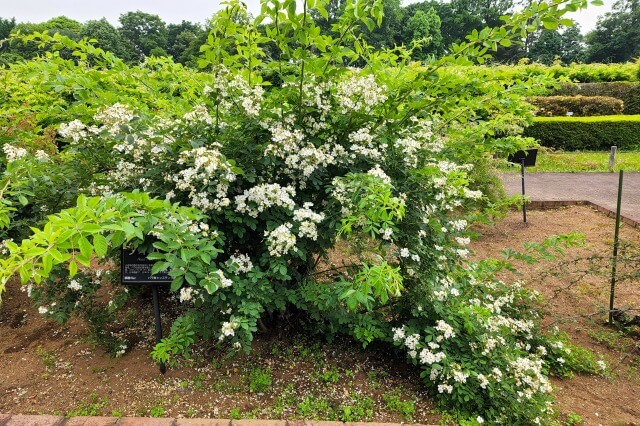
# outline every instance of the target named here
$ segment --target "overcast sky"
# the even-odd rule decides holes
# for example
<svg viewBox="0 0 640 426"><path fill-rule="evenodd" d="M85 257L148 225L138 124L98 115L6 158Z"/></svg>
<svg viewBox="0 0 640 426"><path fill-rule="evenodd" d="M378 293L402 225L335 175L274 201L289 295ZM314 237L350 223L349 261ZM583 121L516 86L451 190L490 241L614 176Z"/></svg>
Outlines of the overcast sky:
<svg viewBox="0 0 640 426"><path fill-rule="evenodd" d="M125 12L140 10L147 13L159 15L166 23L179 23L183 20L200 23L204 23L216 11L221 8L219 0L103 0L99 1L77 0L0 0L0 17L7 18L15 17L17 22L31 22L36 23L43 22L53 17L63 15L81 22L104 17L114 25L118 25L118 17ZM575 13L569 16L579 22L584 33L594 28L598 16L610 10L614 0L604 0L605 6L593 7L579 13ZM251 12L256 16L259 12L259 0L245 0ZM421 0L404 0L404 4Z"/></svg>

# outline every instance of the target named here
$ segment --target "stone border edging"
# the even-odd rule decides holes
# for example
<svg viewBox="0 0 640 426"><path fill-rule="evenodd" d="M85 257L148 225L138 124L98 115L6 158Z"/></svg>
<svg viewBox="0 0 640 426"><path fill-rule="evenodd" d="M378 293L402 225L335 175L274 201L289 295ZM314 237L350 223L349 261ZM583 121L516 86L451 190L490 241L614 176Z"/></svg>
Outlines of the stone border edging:
<svg viewBox="0 0 640 426"><path fill-rule="evenodd" d="M609 217L615 218L616 212L587 200L566 200L540 201L527 201L527 208L534 209L547 209L565 206L578 205L590 206ZM630 226L636 228L640 228L640 222L625 216L621 214L621 221Z"/></svg>
<svg viewBox="0 0 640 426"><path fill-rule="evenodd" d="M219 419L202 419L127 417L77 417L67 418L63 416L43 415L22 415L0 414L0 426L405 426L404 423L353 422L324 421L280 420L257 420L247 419L241 420ZM415 426L429 426L416 424Z"/></svg>

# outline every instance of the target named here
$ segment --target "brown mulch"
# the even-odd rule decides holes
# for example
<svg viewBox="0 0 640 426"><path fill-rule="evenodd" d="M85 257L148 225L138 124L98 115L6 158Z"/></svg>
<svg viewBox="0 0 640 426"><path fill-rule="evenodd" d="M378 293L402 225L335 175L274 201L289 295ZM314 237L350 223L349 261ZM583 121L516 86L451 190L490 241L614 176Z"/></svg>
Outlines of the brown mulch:
<svg viewBox="0 0 640 426"><path fill-rule="evenodd" d="M325 400L334 411L342 405L355 405L366 397L374 401L374 414L365 420L400 422L402 415L387 408L384 398L396 393L402 401L415 401L415 413L410 420L421 423L438 423L439 416L434 414L434 405L420 386L417 371L374 347L365 352L344 342L330 344L276 333L258 336L253 354L228 359L221 353L205 350L195 353L193 361L170 369L163 377L149 357L154 335L150 297L144 298L136 317L129 320L140 341L121 358L114 359L87 340L85 327L76 319L61 327L42 318L16 283L9 285L0 310L0 412L31 414L151 415L154 411L170 417L222 417L300 418L300 403ZM577 413L587 425L640 425L640 358L637 329L632 326L624 333L605 324L609 293L610 256L614 221L588 207L576 206L553 210L528 212L528 224L523 224L520 212L513 212L494 226L477 228L482 235L473 245L478 257L497 256L505 247L520 251L525 241L541 241L548 235L578 232L587 237L585 246L568 249L564 257L554 262L519 266L522 276L516 277L541 292L548 300L545 325L556 325L568 333L573 341L592 350L612 366L609 378L585 375L553 380L558 407L564 414ZM616 288L616 307L626 309L631 316L640 306L640 284L622 279ZM251 370L270 371L273 385L263 392L250 392ZM640 230L623 227L620 236L640 247ZM630 272L630 265L619 265L620 277Z"/></svg>

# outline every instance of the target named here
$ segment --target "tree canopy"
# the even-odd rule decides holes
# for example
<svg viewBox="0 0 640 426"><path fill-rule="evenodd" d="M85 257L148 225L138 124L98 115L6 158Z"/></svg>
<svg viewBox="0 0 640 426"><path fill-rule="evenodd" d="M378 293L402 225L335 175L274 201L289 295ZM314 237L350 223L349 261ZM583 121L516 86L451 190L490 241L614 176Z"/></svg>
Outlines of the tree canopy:
<svg viewBox="0 0 640 426"><path fill-rule="evenodd" d="M399 46L411 47L417 44L412 53L415 60L425 60L430 57L439 58L451 51L451 46L463 42L469 33L501 25L503 17L512 14L519 4L516 0L426 0L403 6L401 0L379 0L384 15L379 26L369 28L363 23L359 24L360 41L377 50ZM52 34L57 32L77 41L84 37L97 40L98 46L117 55L128 63L137 63L149 56L170 56L176 62L191 66L196 66L200 47L206 42L208 30L199 24L187 21L167 24L161 17L138 10L121 14L117 28L103 18L82 23L63 16L56 17L42 23L18 23L15 18L0 18L0 40L7 39L12 32L19 31L23 34L46 31ZM612 10L599 20L595 29L583 37L579 26L569 26L565 18L558 28L545 28L542 22L538 28L521 40L515 40L510 46L500 46L492 61L512 64L526 57L533 62L548 64L558 61L567 64L574 62L626 62L640 56L640 0L617 0ZM326 5L326 17L311 9L310 14L322 31L331 33L345 11L346 0L330 0ZM36 54L35 48L15 40L0 44L0 64L33 58ZM259 28L263 34L272 23L263 22Z"/></svg>

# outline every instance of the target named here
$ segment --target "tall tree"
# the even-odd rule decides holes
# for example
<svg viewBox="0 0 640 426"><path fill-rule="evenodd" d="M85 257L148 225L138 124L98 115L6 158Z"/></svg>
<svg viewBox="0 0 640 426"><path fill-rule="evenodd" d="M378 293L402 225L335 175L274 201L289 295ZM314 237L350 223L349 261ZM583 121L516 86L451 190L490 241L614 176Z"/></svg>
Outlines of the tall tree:
<svg viewBox="0 0 640 426"><path fill-rule="evenodd" d="M568 64L576 62L585 62L587 53L584 41L584 37L581 32L580 25L576 24L572 27L567 28L561 33L562 41L562 59L564 63Z"/></svg>
<svg viewBox="0 0 640 426"><path fill-rule="evenodd" d="M140 59L152 55L161 56L168 55L166 51L168 38L168 32L166 24L159 16L146 13L140 11L123 13L119 19L120 25L119 32L125 43L129 43Z"/></svg>
<svg viewBox="0 0 640 426"><path fill-rule="evenodd" d="M77 40L81 37L79 35L83 27L81 23L75 20L68 18L65 16L59 16L51 19L41 24L43 29L48 31L51 34L59 33L72 39Z"/></svg>
<svg viewBox="0 0 640 426"><path fill-rule="evenodd" d="M136 52L126 49L127 44L123 43L122 37L116 28L112 25L104 18L97 20L93 20L87 21L80 32L81 37L93 38L98 40L98 46L104 50L112 52L117 56L126 61L130 61L136 58L137 56Z"/></svg>
<svg viewBox="0 0 640 426"><path fill-rule="evenodd" d="M13 29L16 27L16 23L15 18L8 19L2 18L0 16L0 40L2 40L8 38Z"/></svg>
<svg viewBox="0 0 640 426"><path fill-rule="evenodd" d="M464 40L466 36L474 30L480 30L485 27L492 27L499 26L502 22L499 17L507 14L513 8L514 4L513 0L453 0L448 3L444 3L435 2L434 7L441 19L441 29L444 45L447 46Z"/></svg>
<svg viewBox="0 0 640 426"><path fill-rule="evenodd" d="M8 41L5 41L10 35L13 30L16 26L15 18L8 19L0 18L0 68L4 65L12 63L21 58L21 57L10 51L11 47Z"/></svg>
<svg viewBox="0 0 640 426"><path fill-rule="evenodd" d="M416 10L414 14L406 20L406 25L403 26L402 37L404 44L410 46L412 41L420 39L425 39L422 48L414 50L414 57L417 59L423 59L428 55L437 55L442 47L441 22L440 18L433 7L429 7L426 11L420 10Z"/></svg>
<svg viewBox="0 0 640 426"><path fill-rule="evenodd" d="M169 24L167 27L168 32L167 47L167 53L171 55L175 61L184 64L188 62L191 58L190 46L194 43L201 37L204 31L200 25L184 20L179 24Z"/></svg>
<svg viewBox="0 0 640 426"><path fill-rule="evenodd" d="M559 32L554 30L542 30L532 43L527 56L533 61L549 65L553 64L553 62L560 59L562 54L562 38Z"/></svg>
<svg viewBox="0 0 640 426"><path fill-rule="evenodd" d="M586 41L588 46L587 57L587 62L624 62L640 56L640 0L617 0L614 4L611 12L605 14L597 23L595 29L586 35Z"/></svg>
<svg viewBox="0 0 640 426"><path fill-rule="evenodd" d="M370 32L363 26L364 39L370 44L378 49L387 48L391 48L402 43L401 37L403 16L404 12L400 0L382 0L383 6L383 17L381 25Z"/></svg>

